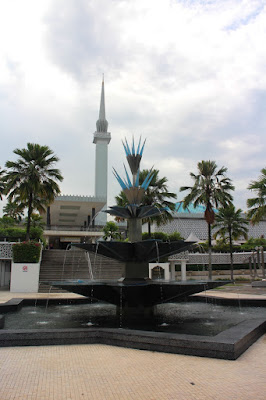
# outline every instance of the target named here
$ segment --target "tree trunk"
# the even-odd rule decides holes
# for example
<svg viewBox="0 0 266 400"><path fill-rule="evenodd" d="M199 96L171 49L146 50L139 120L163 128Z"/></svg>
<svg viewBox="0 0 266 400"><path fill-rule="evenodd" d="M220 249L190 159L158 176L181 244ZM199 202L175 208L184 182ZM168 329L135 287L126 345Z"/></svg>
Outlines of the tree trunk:
<svg viewBox="0 0 266 400"><path fill-rule="evenodd" d="M212 224L208 223L208 248L209 256L208 273L208 279L211 280L212 280L212 252L211 235L211 225Z"/></svg>
<svg viewBox="0 0 266 400"><path fill-rule="evenodd" d="M29 196L28 209L28 213L27 218L28 218L27 222L26 237L26 241L30 240L30 227L31 223L32 207L32 202L33 196L31 192Z"/></svg>
<svg viewBox="0 0 266 400"><path fill-rule="evenodd" d="M229 238L230 254L230 262L231 276L231 280L235 279L234 278L233 263L233 254L232 237L231 228L229 228Z"/></svg>
<svg viewBox="0 0 266 400"><path fill-rule="evenodd" d="M262 275L265 280L265 270L264 255L264 249L262 245L261 248L261 259Z"/></svg>
<svg viewBox="0 0 266 400"><path fill-rule="evenodd" d="M150 239L151 237L151 223L149 219L148 221L148 235Z"/></svg>

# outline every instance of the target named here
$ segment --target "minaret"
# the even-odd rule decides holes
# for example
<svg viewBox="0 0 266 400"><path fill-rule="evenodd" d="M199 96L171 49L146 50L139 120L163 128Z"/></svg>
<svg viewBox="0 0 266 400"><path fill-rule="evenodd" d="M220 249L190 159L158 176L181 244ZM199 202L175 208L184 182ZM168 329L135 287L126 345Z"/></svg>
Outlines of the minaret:
<svg viewBox="0 0 266 400"><path fill-rule="evenodd" d="M93 143L96 144L95 163L95 196L99 198L103 198L107 203L107 192L108 160L108 145L111 139L111 134L107 132L108 126L108 122L105 117L105 105L104 82L103 78L102 84L100 105L99 118L96 123L96 131L94 135ZM101 212L100 216L96 217L96 224L101 225L106 223L107 219L107 214ZM102 209L106 209L106 205L105 207Z"/></svg>

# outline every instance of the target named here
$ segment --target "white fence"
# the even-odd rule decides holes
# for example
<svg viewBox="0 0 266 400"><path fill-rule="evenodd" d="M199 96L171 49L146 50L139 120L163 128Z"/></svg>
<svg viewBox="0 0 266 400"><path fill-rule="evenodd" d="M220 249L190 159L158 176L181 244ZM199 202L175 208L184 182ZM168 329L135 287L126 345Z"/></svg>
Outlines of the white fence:
<svg viewBox="0 0 266 400"><path fill-rule="evenodd" d="M2 241L4 242L0 242L0 260L12 260L12 246L14 242L8 242Z"/></svg>
<svg viewBox="0 0 266 400"><path fill-rule="evenodd" d="M196 253L182 252L169 257L169 261L176 261L178 264L182 258L187 260L187 265L191 264L195 265L202 264L208 264L209 260L208 259L209 256L208 253ZM254 255L257 262L257 257L256 252L238 252L233 254L233 264L249 264L249 258ZM212 253L212 264L230 264L230 253ZM264 252L264 259L266 259L266 252ZM261 257L261 252L260 255Z"/></svg>

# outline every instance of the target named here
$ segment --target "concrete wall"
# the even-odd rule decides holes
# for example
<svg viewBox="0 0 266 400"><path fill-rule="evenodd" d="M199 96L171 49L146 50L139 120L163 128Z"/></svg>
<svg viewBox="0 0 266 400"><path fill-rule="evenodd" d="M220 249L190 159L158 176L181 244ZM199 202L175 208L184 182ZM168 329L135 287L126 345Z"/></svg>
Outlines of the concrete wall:
<svg viewBox="0 0 266 400"><path fill-rule="evenodd" d="M34 292L32 293L38 292L39 284L40 263L12 263L11 270L11 277L10 292L18 292L16 293L25 292Z"/></svg>

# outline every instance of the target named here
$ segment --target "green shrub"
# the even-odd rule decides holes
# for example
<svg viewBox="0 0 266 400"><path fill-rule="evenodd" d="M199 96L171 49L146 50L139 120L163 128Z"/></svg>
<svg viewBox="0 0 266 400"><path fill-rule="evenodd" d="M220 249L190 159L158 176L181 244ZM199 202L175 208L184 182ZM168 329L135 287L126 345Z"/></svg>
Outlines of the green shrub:
<svg viewBox="0 0 266 400"><path fill-rule="evenodd" d="M184 239L179 232L173 232L173 233L168 235L168 239L170 242L175 241L183 240Z"/></svg>
<svg viewBox="0 0 266 400"><path fill-rule="evenodd" d="M166 233L162 232L155 232L152 234L152 238L155 239L161 240L163 241L167 241L168 239L168 235Z"/></svg>
<svg viewBox="0 0 266 400"><path fill-rule="evenodd" d="M25 228L15 227L11 227L1 228L0 226L0 237L3 241L4 238L11 241L24 240L26 239L26 230ZM36 241L40 240L44 241L42 236L43 232L42 228L38 227L32 227L30 230L30 239L32 240L36 240Z"/></svg>
<svg viewBox="0 0 266 400"><path fill-rule="evenodd" d="M183 238L179 232L175 232L171 234L169 234L162 232L155 232L151 233L151 236L149 236L148 232L144 232L143 234L142 232L142 240L146 240L153 239L161 240L165 242L170 241L172 242L173 241L183 240Z"/></svg>
<svg viewBox="0 0 266 400"><path fill-rule="evenodd" d="M42 236L43 232L43 229L41 227L37 227L38 226L34 227L31 227L30 230L30 239L33 240L37 240L35 241L42 240L43 240Z"/></svg>
<svg viewBox="0 0 266 400"><path fill-rule="evenodd" d="M15 240L25 240L25 237L26 233L25 229L17 227L9 227L7 228L0 228L0 236L1 238L5 238L8 240L14 241Z"/></svg>
<svg viewBox="0 0 266 400"><path fill-rule="evenodd" d="M41 248L41 244L37 242L33 242L27 241L29 242L24 242L13 244L12 250L13 252L13 262L18 263L38 263L40 259Z"/></svg>
<svg viewBox="0 0 266 400"><path fill-rule="evenodd" d="M245 243L241 245L241 250L244 251L248 251L255 250L255 248L259 246L263 246L264 250L266 250L266 239L262 238L249 238Z"/></svg>
<svg viewBox="0 0 266 400"><path fill-rule="evenodd" d="M150 239L149 233L148 232L144 232L143 234L142 232L142 240L146 240Z"/></svg>

